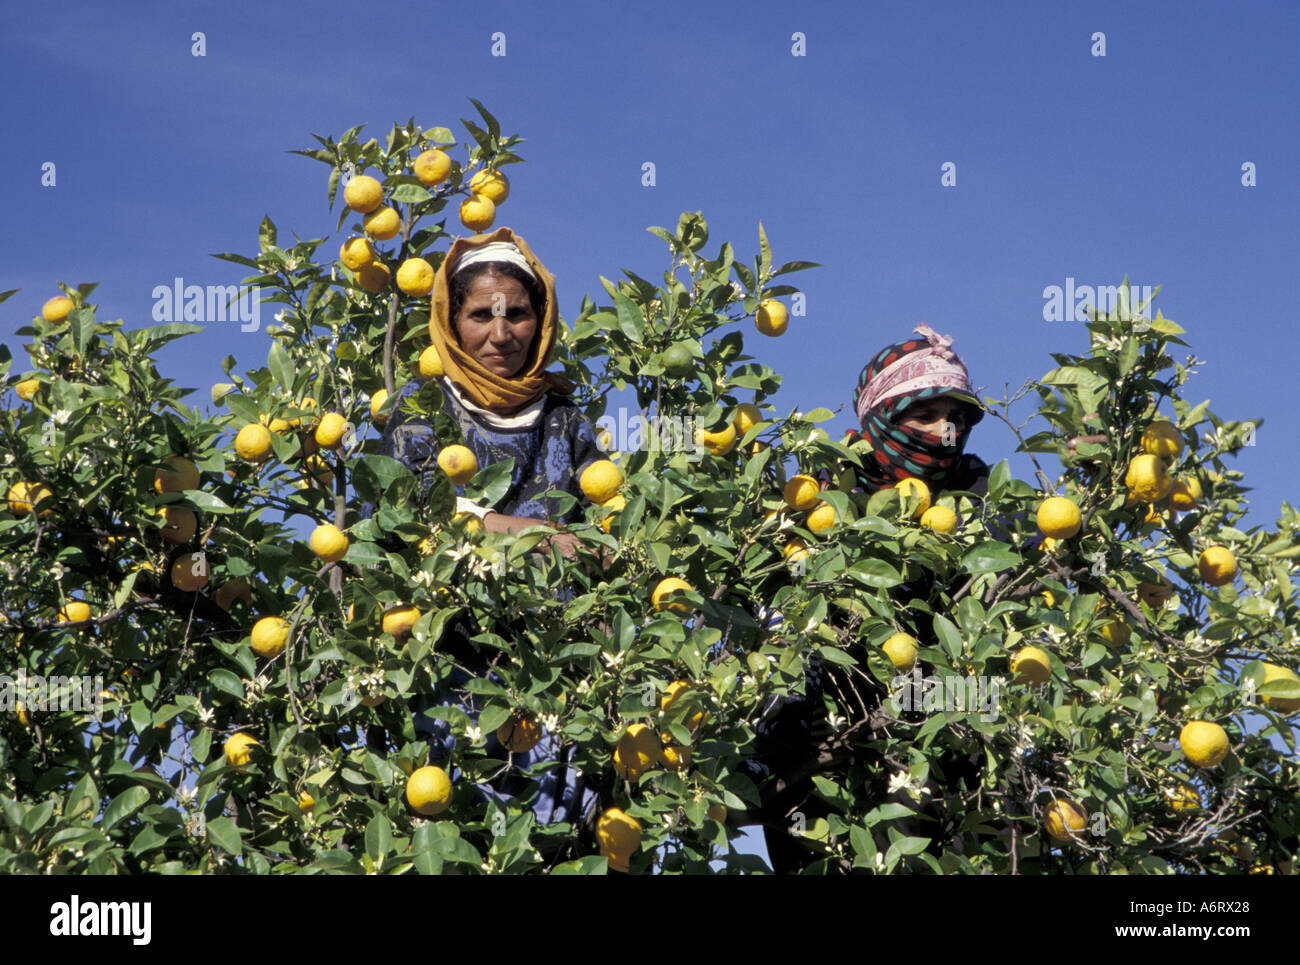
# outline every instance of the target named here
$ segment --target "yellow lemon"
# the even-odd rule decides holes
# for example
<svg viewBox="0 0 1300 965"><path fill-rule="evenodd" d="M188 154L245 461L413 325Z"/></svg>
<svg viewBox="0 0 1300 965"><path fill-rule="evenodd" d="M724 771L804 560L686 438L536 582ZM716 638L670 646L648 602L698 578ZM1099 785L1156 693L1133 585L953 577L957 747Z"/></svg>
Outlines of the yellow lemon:
<svg viewBox="0 0 1300 965"><path fill-rule="evenodd" d="M412 809L423 816L433 816L443 812L452 804L452 785L446 773L441 767L426 765L413 771L407 781L405 791L406 800Z"/></svg>
<svg viewBox="0 0 1300 965"><path fill-rule="evenodd" d="M89 604L81 600L71 600L59 611L59 623L78 623L90 620L92 611Z"/></svg>
<svg viewBox="0 0 1300 965"><path fill-rule="evenodd" d="M240 732L233 735L225 741L223 748L225 759L230 766L239 767L248 764L251 759L252 747L260 746L260 742L246 733Z"/></svg>
<svg viewBox="0 0 1300 965"><path fill-rule="evenodd" d="M1028 683L1034 685L1044 684L1051 679L1051 667L1049 655L1039 647L1027 646L1018 651L1011 660L1011 671L1015 678L1015 683Z"/></svg>
<svg viewBox="0 0 1300 965"><path fill-rule="evenodd" d="M478 464L474 452L464 445L451 445L443 448L438 455L437 463L454 485L462 485L470 481L478 471Z"/></svg>
<svg viewBox="0 0 1300 965"><path fill-rule="evenodd" d="M729 422L725 427L715 432L701 429L697 429L695 433L695 444L705 446L715 457L723 457L730 453L735 446L737 438L736 426Z"/></svg>
<svg viewBox="0 0 1300 965"><path fill-rule="evenodd" d="M23 480L11 485L7 495L9 511L16 516L24 516L30 514L34 507L40 507L37 515L44 517L52 514L53 491L42 483L29 484Z"/></svg>
<svg viewBox="0 0 1300 965"><path fill-rule="evenodd" d="M164 541L176 545L183 544L189 541L195 535L197 528L197 518L194 512L187 507L177 506L167 506L158 508L158 514L164 517L161 530Z"/></svg>
<svg viewBox="0 0 1300 965"><path fill-rule="evenodd" d="M1204 721L1191 721L1185 725L1180 733L1179 741L1182 752L1191 763L1199 767L1214 767L1226 757L1229 750L1229 741L1226 733L1222 727L1216 723Z"/></svg>
<svg viewBox="0 0 1300 965"><path fill-rule="evenodd" d="M693 689L690 681L678 680L669 684L665 689L660 701L660 712L666 712L685 694ZM703 711L697 711L687 719L686 724L689 730L694 731L698 729L707 717Z"/></svg>
<svg viewBox="0 0 1300 965"><path fill-rule="evenodd" d="M1199 481L1193 476L1186 479L1175 480L1170 494L1170 502L1172 507L1179 512L1187 512L1196 508L1202 495L1202 491Z"/></svg>
<svg viewBox="0 0 1300 965"><path fill-rule="evenodd" d="M200 482L200 472L195 463L173 452L163 460L161 466L155 471L154 482L155 491L160 494L198 489Z"/></svg>
<svg viewBox="0 0 1300 965"><path fill-rule="evenodd" d="M358 175L350 179L344 191L344 200L346 205L353 210L363 214L369 213L379 207L382 203L384 194L382 186L375 178L365 175Z"/></svg>
<svg viewBox="0 0 1300 965"><path fill-rule="evenodd" d="M1041 549L1048 554L1055 552L1059 544L1058 540L1052 537L1045 537L1041 544Z"/></svg>
<svg viewBox="0 0 1300 965"><path fill-rule="evenodd" d="M260 462L266 459L272 452L271 435L267 427L256 423L251 423L242 427L236 437L234 447L237 455L244 460L252 462Z"/></svg>
<svg viewBox="0 0 1300 965"><path fill-rule="evenodd" d="M1068 800L1056 800L1045 811L1045 829L1050 836L1057 841L1068 842L1072 840L1071 833L1077 834L1083 831L1087 824L1087 813L1080 805Z"/></svg>
<svg viewBox="0 0 1300 965"><path fill-rule="evenodd" d="M41 384L38 379L33 378L17 382L14 386L14 390L19 397L25 401L31 401L34 397L39 389Z"/></svg>
<svg viewBox="0 0 1300 965"><path fill-rule="evenodd" d="M1184 440L1182 435L1173 424L1166 420L1151 422L1142 432L1141 443L1144 452L1169 461L1177 459L1184 450Z"/></svg>
<svg viewBox="0 0 1300 965"><path fill-rule="evenodd" d="M309 539L309 547L318 558L325 562L336 562L343 559L346 555L349 547L349 539L336 525L327 523L319 526L313 531Z"/></svg>
<svg viewBox="0 0 1300 965"><path fill-rule="evenodd" d="M788 322L788 312L783 303L775 299L766 299L759 304L756 316L756 327L759 332L767 336L776 337L781 335L785 332Z"/></svg>
<svg viewBox="0 0 1300 965"><path fill-rule="evenodd" d="M1267 684L1275 681L1284 680L1300 683L1300 677L1293 670L1265 662L1263 666L1264 675L1262 684ZM1300 698L1263 697L1264 703L1280 713L1287 715L1300 711Z"/></svg>
<svg viewBox="0 0 1300 965"><path fill-rule="evenodd" d="M1198 810L1201 806L1201 798L1198 790L1190 785L1180 785L1175 788L1166 790L1165 795L1170 807L1175 811Z"/></svg>
<svg viewBox="0 0 1300 965"><path fill-rule="evenodd" d="M368 240L361 237L352 237L341 244L339 259L349 270L358 271L375 261L375 252Z"/></svg>
<svg viewBox="0 0 1300 965"><path fill-rule="evenodd" d="M958 517L954 510L946 506L934 505L923 512L920 518L920 524L940 533L953 533L958 525Z"/></svg>
<svg viewBox="0 0 1300 965"><path fill-rule="evenodd" d="M784 485L783 496L786 503L792 510L799 511L811 509L817 504L817 494L820 490L818 482L810 476L801 474L793 477Z"/></svg>
<svg viewBox="0 0 1300 965"><path fill-rule="evenodd" d="M1058 540L1067 539L1077 534L1081 526L1081 515L1078 507L1069 497L1053 496L1045 500L1038 508L1036 519L1038 527L1044 535Z"/></svg>
<svg viewBox="0 0 1300 965"><path fill-rule="evenodd" d="M615 514L626 508L626 499L621 495L615 495L608 500L601 503L601 507L605 510L603 517L600 522L601 526L605 533L610 533Z"/></svg>
<svg viewBox="0 0 1300 965"><path fill-rule="evenodd" d="M797 562L806 558L808 554L806 545L800 540L792 537L783 549L783 556L789 562Z"/></svg>
<svg viewBox="0 0 1300 965"><path fill-rule="evenodd" d="M896 632L887 639L882 645L882 649L896 669L905 672L910 671L916 662L919 646L918 641L908 633Z"/></svg>
<svg viewBox="0 0 1300 965"><path fill-rule="evenodd" d="M407 605L389 608L383 613L381 624L383 632L399 638L409 634L421 615L420 611L417 607Z"/></svg>
<svg viewBox="0 0 1300 965"><path fill-rule="evenodd" d="M315 799L305 790L300 792L298 800L298 807L301 812L307 812L312 810L316 803Z"/></svg>
<svg viewBox="0 0 1300 965"><path fill-rule="evenodd" d="M461 202L459 210L459 216L462 223L467 229L476 232L482 232L490 228L495 219L496 207L490 198L480 195L475 195Z"/></svg>
<svg viewBox="0 0 1300 965"><path fill-rule="evenodd" d="M224 610L229 610L236 601L242 600L247 606L251 607L253 603L252 594L252 588L244 580L234 579L228 581L216 590L213 596L214 602Z"/></svg>
<svg viewBox="0 0 1300 965"><path fill-rule="evenodd" d="M1202 580L1214 587L1225 585L1233 580L1237 572L1237 562L1232 552L1224 546L1211 546L1202 551L1198 560L1198 571Z"/></svg>
<svg viewBox="0 0 1300 965"><path fill-rule="evenodd" d="M436 346L430 345L420 354L418 365L421 376L427 378L442 376L444 372L442 361Z"/></svg>
<svg viewBox="0 0 1300 965"><path fill-rule="evenodd" d="M441 150L431 149L423 152L414 160L413 169L416 177L426 186L434 186L446 181L450 175L452 167L452 159Z"/></svg>
<svg viewBox="0 0 1300 965"><path fill-rule="evenodd" d="M388 240L396 236L401 228L401 219L397 211L393 207L384 206L378 208L366 215L363 221L363 226L366 233L377 240Z"/></svg>
<svg viewBox="0 0 1300 965"><path fill-rule="evenodd" d="M692 588L688 582L679 577L672 576L662 579L652 592L652 604L655 610L661 612L668 609L683 613L689 613L692 609L689 603L683 602L668 603L667 598L671 593L678 591L691 592Z"/></svg>
<svg viewBox="0 0 1300 965"><path fill-rule="evenodd" d="M604 503L618 493L624 482L624 476L621 470L610 461L603 459L594 462L583 471L579 481L582 492L594 503Z"/></svg>
<svg viewBox="0 0 1300 965"><path fill-rule="evenodd" d="M641 723L633 723L619 740L614 752L613 759L616 772L623 778L637 782L641 775L660 763L661 745L653 730Z"/></svg>
<svg viewBox="0 0 1300 965"><path fill-rule="evenodd" d="M894 487L898 492L901 503L914 494L918 501L913 515L921 517L931 507L931 496L929 488L923 480L913 477L900 480Z"/></svg>
<svg viewBox="0 0 1300 965"><path fill-rule="evenodd" d="M324 415L317 426L314 435L315 440L319 446L327 449L336 446L343 437L346 427L346 420L342 414L335 412L329 412Z"/></svg>
<svg viewBox="0 0 1300 965"><path fill-rule="evenodd" d="M185 592L197 592L207 585L209 577L205 555L199 552L180 555L173 563L169 571L169 577L174 587ZM146 564L145 569L152 569L152 565Z"/></svg>
<svg viewBox="0 0 1300 965"><path fill-rule="evenodd" d="M814 533L822 533L832 528L837 520L835 509L830 503L824 502L809 513L806 522L807 528Z"/></svg>
<svg viewBox="0 0 1300 965"><path fill-rule="evenodd" d="M278 616L266 616L257 621L251 631L250 642L253 651L262 657L270 659L278 656L286 649L290 628L288 621Z"/></svg>
<svg viewBox="0 0 1300 965"><path fill-rule="evenodd" d="M406 294L417 297L427 295L432 289L434 281L434 272L430 263L422 258L416 257L406 259L398 269L396 276L397 287Z"/></svg>
<svg viewBox="0 0 1300 965"><path fill-rule="evenodd" d="M726 806L720 803L714 803L707 808L705 816L720 823L725 823L727 819L728 813Z"/></svg>
<svg viewBox="0 0 1300 965"><path fill-rule="evenodd" d="M733 422L737 432L742 438L756 425L763 421L761 410L755 405L746 403L738 406Z"/></svg>
<svg viewBox="0 0 1300 965"><path fill-rule="evenodd" d="M528 753L541 741L542 729L536 718L530 714L516 711L496 731L497 740L511 753Z"/></svg>
<svg viewBox="0 0 1300 965"><path fill-rule="evenodd" d="M601 855L607 857L610 868L625 873L629 871L631 855L639 848L642 836L642 828L639 822L618 808L611 808L603 812L597 823L597 837Z"/></svg>
<svg viewBox="0 0 1300 965"><path fill-rule="evenodd" d="M1098 632L1110 647L1116 648L1126 646L1131 638L1131 628L1124 622L1117 620L1103 624Z"/></svg>
<svg viewBox="0 0 1300 965"><path fill-rule="evenodd" d="M690 747L672 743L668 735L664 735L664 742L660 749L660 759L666 770L681 771L689 765L691 753Z"/></svg>
<svg viewBox="0 0 1300 965"><path fill-rule="evenodd" d="M61 295L50 298L42 307L41 313L44 320L51 323L59 323L67 319L74 306L73 301L65 296Z"/></svg>
<svg viewBox="0 0 1300 965"><path fill-rule="evenodd" d="M470 180L469 187L472 194L488 198L495 206L499 206L507 200L509 193L509 180L500 170L483 170L476 173Z"/></svg>
<svg viewBox="0 0 1300 965"><path fill-rule="evenodd" d="M387 286L391 278L391 272L388 266L377 260L363 266L357 273L359 286L368 292L375 293L383 291Z"/></svg>
<svg viewBox="0 0 1300 965"><path fill-rule="evenodd" d="M372 394L369 405L372 421L379 426L385 426L389 419L389 413L382 411L388 400L388 393L387 389L381 388Z"/></svg>
<svg viewBox="0 0 1300 965"><path fill-rule="evenodd" d="M1173 481L1168 475L1164 463L1159 456L1152 454L1143 454L1135 457L1130 463L1125 473L1125 485L1130 491L1131 495L1144 502L1153 503L1165 498L1173 488Z"/></svg>

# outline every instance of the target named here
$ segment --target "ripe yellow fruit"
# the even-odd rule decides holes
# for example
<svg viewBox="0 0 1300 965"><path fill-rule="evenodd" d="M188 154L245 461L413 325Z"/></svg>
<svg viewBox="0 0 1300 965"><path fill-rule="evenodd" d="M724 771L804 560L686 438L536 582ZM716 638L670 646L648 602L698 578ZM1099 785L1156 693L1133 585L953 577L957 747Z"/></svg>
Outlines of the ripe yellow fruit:
<svg viewBox="0 0 1300 965"><path fill-rule="evenodd" d="M366 233L377 240L388 240L396 236L401 228L401 217L393 207L384 206L378 208L366 215L363 221L363 226Z"/></svg>
<svg viewBox="0 0 1300 965"><path fill-rule="evenodd" d="M918 641L908 633L896 632L887 639L882 645L882 649L895 668L903 672L911 671L916 662L919 646Z"/></svg>
<svg viewBox="0 0 1300 965"><path fill-rule="evenodd" d="M312 455L305 460L303 466L303 478L296 482L297 488L305 488L313 481L328 490L333 486L334 476L327 461L319 455Z"/></svg>
<svg viewBox="0 0 1300 965"><path fill-rule="evenodd" d="M260 462L266 459L272 452L271 435L267 427L256 423L251 423L242 427L236 437L234 447L237 455L244 460L252 462Z"/></svg>
<svg viewBox="0 0 1300 965"><path fill-rule="evenodd" d="M667 597L672 593L677 591L692 592L692 587L688 582L679 577L672 576L662 579L652 592L652 604L655 610L661 612L667 609L682 613L689 613L692 609L689 603L683 602L668 602Z"/></svg>
<svg viewBox="0 0 1300 965"><path fill-rule="evenodd" d="M746 403L739 405L733 421L738 435L743 438L753 427L763 421L761 410L755 405Z"/></svg>
<svg viewBox="0 0 1300 965"><path fill-rule="evenodd" d="M89 620L92 612L89 604L81 600L71 600L59 611L59 623L78 623Z"/></svg>
<svg viewBox="0 0 1300 965"><path fill-rule="evenodd" d="M253 746L260 746L260 742L246 733L238 732L226 740L223 747L224 755L228 765L236 767L244 766L250 762Z"/></svg>
<svg viewBox="0 0 1300 965"><path fill-rule="evenodd" d="M459 217L465 227L471 231L482 232L491 227L495 220L496 207L491 198L483 195L475 195L461 203L459 210Z"/></svg>
<svg viewBox="0 0 1300 965"><path fill-rule="evenodd" d="M1142 454L1133 459L1126 470L1125 484L1133 498L1149 503L1157 502L1169 495L1174 481L1168 476L1165 465L1159 456L1152 454Z"/></svg>
<svg viewBox="0 0 1300 965"><path fill-rule="evenodd" d="M430 345L420 355L418 364L420 375L426 378L438 377L444 374L443 364L436 346Z"/></svg>
<svg viewBox="0 0 1300 965"><path fill-rule="evenodd" d="M624 476L621 470L610 461L603 459L594 462L583 471L579 481L582 492L594 503L604 503L618 493L624 482Z"/></svg>
<svg viewBox="0 0 1300 965"><path fill-rule="evenodd" d="M313 531L309 539L309 547L318 558L325 562L337 562L345 557L349 547L349 539L336 525L327 523L319 526Z"/></svg>
<svg viewBox="0 0 1300 965"><path fill-rule="evenodd" d="M344 200L346 205L353 210L363 214L369 213L377 208L382 204L384 194L382 186L378 180L366 175L358 175L350 179L344 191Z"/></svg>
<svg viewBox="0 0 1300 965"><path fill-rule="evenodd" d="M482 170L475 174L470 181L469 187L472 194L484 196L492 201L494 205L499 206L507 200L509 193L509 180L500 170Z"/></svg>
<svg viewBox="0 0 1300 965"><path fill-rule="evenodd" d="M307 812L312 810L316 803L315 799L305 790L300 792L298 800L298 807L301 812Z"/></svg>
<svg viewBox="0 0 1300 965"><path fill-rule="evenodd" d="M806 521L807 527L811 532L822 533L832 528L835 524L837 519L834 507L829 503L824 502L809 513Z"/></svg>
<svg viewBox="0 0 1300 965"><path fill-rule="evenodd" d="M913 477L900 480L894 487L899 494L900 502L905 502L909 496L915 495L918 501L913 516L921 517L931 507L931 494L928 486L923 480Z"/></svg>
<svg viewBox="0 0 1300 965"><path fill-rule="evenodd" d="M1061 842L1068 842L1072 840L1071 833L1078 834L1087 827L1087 812L1075 802L1063 799L1054 801L1046 810L1045 821L1045 829L1052 838Z"/></svg>
<svg viewBox="0 0 1300 965"><path fill-rule="evenodd" d="M726 806L720 803L713 803L706 811L706 817L721 823L725 823L727 819L728 813Z"/></svg>
<svg viewBox="0 0 1300 965"><path fill-rule="evenodd" d="M641 723L633 723L619 740L614 752L613 759L615 769L620 777L636 782L642 774L661 763L661 744L653 730Z"/></svg>
<svg viewBox="0 0 1300 965"><path fill-rule="evenodd" d="M1285 680L1300 683L1300 676L1290 669L1265 662L1263 666L1264 674L1262 684L1268 684L1275 681ZM1300 698L1266 697L1262 698L1266 705L1282 714L1287 715L1300 711Z"/></svg>
<svg viewBox="0 0 1300 965"><path fill-rule="evenodd" d="M205 555L199 552L180 555L173 563L169 571L169 577L172 584L178 589L185 592L197 592L207 585L209 577ZM146 564L145 569L152 569L152 564Z"/></svg>
<svg viewBox="0 0 1300 965"><path fill-rule="evenodd" d="M1044 535L1058 540L1067 539L1077 534L1081 526L1081 515L1078 507L1070 498L1054 496L1045 500L1038 509L1036 519L1038 527Z"/></svg>
<svg viewBox="0 0 1300 965"><path fill-rule="evenodd" d="M697 445L702 445L708 449L713 456L720 457L726 456L734 449L737 438L736 426L729 422L721 429L717 431L712 431L697 429L695 433L695 441Z"/></svg>
<svg viewBox="0 0 1300 965"><path fill-rule="evenodd" d="M197 518L194 512L187 507L179 506L167 506L158 508L158 514L164 517L161 529L161 533L164 541L176 545L187 543L195 535L197 528Z"/></svg>
<svg viewBox="0 0 1300 965"><path fill-rule="evenodd" d="M516 711L496 730L496 738L510 753L526 753L532 750L540 741L542 734L541 725L533 715Z"/></svg>
<svg viewBox="0 0 1300 965"><path fill-rule="evenodd" d="M600 522L601 526L605 533L610 533L615 514L626 508L626 499L621 495L616 495L600 504L605 511L604 515Z"/></svg>
<svg viewBox="0 0 1300 965"><path fill-rule="evenodd" d="M1046 553L1053 553L1059 545L1059 541L1052 537L1045 537L1041 544L1041 549Z"/></svg>
<svg viewBox="0 0 1300 965"><path fill-rule="evenodd" d="M756 316L756 327L759 332L767 336L776 337L781 335L785 332L788 322L788 312L783 303L775 299L766 299L759 304Z"/></svg>
<svg viewBox="0 0 1300 965"><path fill-rule="evenodd" d="M438 455L437 464L448 477L454 485L462 485L470 481L478 471L478 463L475 454L468 447L461 445L452 445L443 448Z"/></svg>
<svg viewBox="0 0 1300 965"><path fill-rule="evenodd" d="M802 541L797 538L791 538L787 544L783 547L783 556L789 562L797 562L804 559L808 556L807 547Z"/></svg>
<svg viewBox="0 0 1300 965"><path fill-rule="evenodd" d="M173 452L163 460L161 466L155 471L154 482L155 491L160 494L197 489L200 484L200 472L195 463Z"/></svg>
<svg viewBox="0 0 1300 965"><path fill-rule="evenodd" d="M602 813L597 825L597 837L601 855L607 857L610 868L625 873L629 871L631 855L639 848L642 835L642 828L639 822L618 808L611 808Z"/></svg>
<svg viewBox="0 0 1300 965"><path fill-rule="evenodd" d="M71 299L61 295L50 298L42 307L41 313L44 320L51 323L60 323L66 319L75 306Z"/></svg>
<svg viewBox="0 0 1300 965"><path fill-rule="evenodd" d="M434 186L442 183L450 176L452 165L452 159L441 150L431 149L423 152L414 160L413 169L416 177L426 186Z"/></svg>
<svg viewBox="0 0 1300 965"><path fill-rule="evenodd" d="M7 495L9 511L16 516L24 516L30 514L34 508L39 507L38 516L45 517L52 513L53 491L42 483L29 484L23 480L11 485Z"/></svg>
<svg viewBox="0 0 1300 965"><path fill-rule="evenodd" d="M34 378L20 381L14 385L14 389L17 395L25 401L31 401L34 397L39 389L41 384L38 379Z"/></svg>
<svg viewBox="0 0 1300 965"><path fill-rule="evenodd" d="M786 503L792 509L796 511L803 511L813 508L818 501L816 496L820 490L819 484L813 477L801 474L793 477L784 485L783 496Z"/></svg>
<svg viewBox="0 0 1300 965"><path fill-rule="evenodd" d="M1179 512L1187 512L1196 508L1202 495L1202 489L1198 479L1193 476L1186 479L1175 480L1170 495L1170 502L1172 507Z"/></svg>
<svg viewBox="0 0 1300 965"><path fill-rule="evenodd" d="M1043 590L1040 595L1044 602L1049 608L1054 608L1060 603L1064 601L1064 596L1057 594L1049 588Z"/></svg>
<svg viewBox="0 0 1300 965"><path fill-rule="evenodd" d="M379 426L385 426L389 419L389 413L382 411L388 400L388 390L381 388L372 394L369 405L372 421Z"/></svg>
<svg viewBox="0 0 1300 965"><path fill-rule="evenodd" d="M289 622L278 616L268 616L257 620L251 632L250 641L253 651L262 657L270 659L278 656L286 649L290 628Z"/></svg>
<svg viewBox="0 0 1300 965"><path fill-rule="evenodd" d="M1165 795L1170 807L1175 811L1198 810L1201 806L1201 799L1199 791L1193 786L1184 784L1172 789L1166 789Z"/></svg>
<svg viewBox="0 0 1300 965"><path fill-rule="evenodd" d="M1233 580L1237 572L1237 562L1232 552L1225 547L1219 546L1211 546L1202 551L1198 560L1198 571L1202 580L1214 587L1225 585Z"/></svg>
<svg viewBox="0 0 1300 965"><path fill-rule="evenodd" d="M421 615L420 610L414 606L405 605L390 608L384 612L381 622L383 632L399 638L409 634Z"/></svg>
<svg viewBox="0 0 1300 965"><path fill-rule="evenodd" d="M357 281L361 288L372 293L382 292L387 286L391 278L391 272L387 265L377 260L361 267L357 274Z"/></svg>
<svg viewBox="0 0 1300 965"><path fill-rule="evenodd" d="M664 735L662 745L660 749L660 760L665 769L676 771L682 771L689 765L691 757L690 747L672 742L668 735Z"/></svg>
<svg viewBox="0 0 1300 965"><path fill-rule="evenodd" d="M1126 646L1131 638L1131 629L1128 624L1120 620L1115 620L1102 625L1098 633L1104 639L1109 647L1116 648Z"/></svg>
<svg viewBox="0 0 1300 965"><path fill-rule="evenodd" d="M369 241L361 237L352 237L341 244L339 259L347 268L353 271L358 271L375 261L375 252Z"/></svg>
<svg viewBox="0 0 1300 965"><path fill-rule="evenodd" d="M452 785L445 771L439 767L426 765L413 771L407 781L405 791L406 800L413 810L424 816L433 816L443 812L452 804Z"/></svg>
<svg viewBox="0 0 1300 965"><path fill-rule="evenodd" d="M237 600L243 600L245 604L251 608L253 603L251 586L243 580L234 579L228 581L216 590L213 596L214 602L224 610L229 610Z"/></svg>
<svg viewBox="0 0 1300 965"><path fill-rule="evenodd" d="M691 682L683 680L679 680L671 683L666 687L660 701L660 712L666 712L686 693L692 689ZM686 725L690 731L696 731L706 718L704 711L697 711L688 718Z"/></svg>
<svg viewBox="0 0 1300 965"><path fill-rule="evenodd" d="M1179 742L1183 753L1192 764L1201 767L1213 767L1225 758L1229 750L1229 743L1227 735L1223 728L1216 723L1204 721L1190 721L1180 732Z"/></svg>
<svg viewBox="0 0 1300 965"><path fill-rule="evenodd" d="M1051 679L1051 665L1049 655L1039 647L1027 646L1018 651L1012 658L1010 668L1016 683L1028 683L1032 685L1043 685Z"/></svg>
<svg viewBox="0 0 1300 965"><path fill-rule="evenodd" d="M314 435L315 440L319 446L327 449L338 445L344 434L347 425L345 417L341 414L336 412L329 412L324 415L317 426Z"/></svg>
<svg viewBox="0 0 1300 965"><path fill-rule="evenodd" d="M396 281L399 289L406 294L416 297L428 295L432 289L434 281L434 271L430 263L421 257L407 258L398 269L396 276Z"/></svg>
<svg viewBox="0 0 1300 965"><path fill-rule="evenodd" d="M954 510L946 506L936 505L927 509L920 517L920 524L940 533L948 534L954 532L958 523L958 517Z"/></svg>
<svg viewBox="0 0 1300 965"><path fill-rule="evenodd" d="M1141 444L1144 452L1171 461L1178 458L1184 450L1184 438L1174 425L1165 419L1150 423L1144 430L1141 437Z"/></svg>

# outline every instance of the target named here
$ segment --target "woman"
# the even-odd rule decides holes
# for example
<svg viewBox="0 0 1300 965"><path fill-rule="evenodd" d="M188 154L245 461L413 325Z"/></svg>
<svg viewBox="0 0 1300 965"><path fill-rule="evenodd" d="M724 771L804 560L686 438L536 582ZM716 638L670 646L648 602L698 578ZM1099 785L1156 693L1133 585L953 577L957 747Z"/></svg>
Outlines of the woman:
<svg viewBox="0 0 1300 965"><path fill-rule="evenodd" d="M553 278L520 237L504 226L489 235L454 241L436 276L431 302L430 335L442 361L443 412L456 422L481 468L508 458L515 460L509 488L493 507L472 503L458 486L458 509L479 515L487 532L516 532L540 524L558 526L583 518L580 472L603 456L590 423L569 398L574 386L558 374L546 372L557 335L558 315ZM514 763L525 769L541 762L559 761L541 779L533 809L539 822L580 822L590 815L596 797L567 765L568 753L553 735L546 732L532 751L514 754ZM456 741L445 722L422 713L427 707L455 705L476 717L474 699L461 689L470 678L488 673L488 661L466 634L450 630L438 649L453 656L460 667L416 713L416 729L429 736L434 756L449 756ZM418 391L423 382L413 382L398 392L380 451L400 460L425 481L435 473L439 446L430 422L400 412L401 398ZM479 789L493 798L526 791L528 783L516 776ZM564 555L573 556L578 537L562 532L549 538ZM551 490L571 492L579 501L566 510L541 494ZM506 756L493 734L485 734L489 753Z"/></svg>
<svg viewBox="0 0 1300 965"><path fill-rule="evenodd" d="M965 365L951 349L952 337L941 337L922 322L913 331L922 337L898 341L877 352L861 371L853 398L863 437L872 447L858 475L860 485L870 494L910 477L924 480L934 496L945 490L963 490L982 497L987 491L988 466L976 456L963 453L971 429L984 415L975 397ZM805 673L805 695L774 703L758 730L754 775L763 780L764 833L770 862L776 873L795 873L817 858L791 827L790 815L800 814L805 827L829 812L826 805L815 796L812 775L827 765L846 766L845 753L862 760L861 752L840 750L824 758L821 743L830 733L823 704L828 668L812 660ZM915 595L928 596L929 586L902 586L897 592L900 604Z"/></svg>

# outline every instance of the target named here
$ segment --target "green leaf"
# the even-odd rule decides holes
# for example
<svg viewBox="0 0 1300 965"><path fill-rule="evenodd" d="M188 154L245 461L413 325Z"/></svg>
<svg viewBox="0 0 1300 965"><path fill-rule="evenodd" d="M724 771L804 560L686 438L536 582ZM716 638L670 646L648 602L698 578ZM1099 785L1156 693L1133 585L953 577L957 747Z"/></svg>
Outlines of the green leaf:
<svg viewBox="0 0 1300 965"><path fill-rule="evenodd" d="M885 560L877 558L870 558L857 562L847 570L845 575L867 586L874 588L886 588L901 584L902 576L895 567Z"/></svg>
<svg viewBox="0 0 1300 965"><path fill-rule="evenodd" d="M112 800L105 811L101 827L102 831L108 831L119 822L142 807L149 799L149 791L142 786L133 786L124 791Z"/></svg>
<svg viewBox="0 0 1300 965"><path fill-rule="evenodd" d="M207 838L232 856L238 856L242 854L242 842L238 827L230 817L223 816L207 821L206 826Z"/></svg>
<svg viewBox="0 0 1300 965"><path fill-rule="evenodd" d="M616 292L615 299L618 327L625 335L635 343L639 344L643 341L645 321L640 309L634 301L621 292Z"/></svg>
<svg viewBox="0 0 1300 965"><path fill-rule="evenodd" d="M391 849L392 836L390 823L388 817L383 813L374 815L367 825L365 831L365 842L366 854L377 861L387 855Z"/></svg>
<svg viewBox="0 0 1300 965"><path fill-rule="evenodd" d="M998 572L1024 563L1021 556L1005 544L995 541L984 541L977 544L964 554L961 561L962 570L969 573Z"/></svg>
<svg viewBox="0 0 1300 965"><path fill-rule="evenodd" d="M262 250L264 251L277 245L277 233L275 225L268 216L264 217L259 227L259 243Z"/></svg>
<svg viewBox="0 0 1300 965"><path fill-rule="evenodd" d="M229 670L222 668L217 668L208 673L208 680L215 688L233 696L239 700L243 700L245 696L243 682L238 676Z"/></svg>
<svg viewBox="0 0 1300 965"><path fill-rule="evenodd" d="M293 391L293 365L286 351L279 341L273 341L268 353L268 366L276 382L287 391Z"/></svg>

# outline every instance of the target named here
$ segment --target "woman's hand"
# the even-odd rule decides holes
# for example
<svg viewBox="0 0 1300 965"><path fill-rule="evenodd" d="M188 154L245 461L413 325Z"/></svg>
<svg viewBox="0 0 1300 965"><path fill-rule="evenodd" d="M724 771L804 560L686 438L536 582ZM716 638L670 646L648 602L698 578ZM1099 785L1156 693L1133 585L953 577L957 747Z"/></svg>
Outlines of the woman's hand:
<svg viewBox="0 0 1300 965"><path fill-rule="evenodd" d="M498 533L517 533L534 526L553 526L553 522L538 518L506 515L494 512L490 512L483 517L484 526L487 532ZM546 538L541 545L547 548L554 546L566 558L575 559L578 546L581 541L575 534L560 532Z"/></svg>

